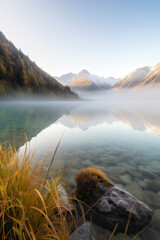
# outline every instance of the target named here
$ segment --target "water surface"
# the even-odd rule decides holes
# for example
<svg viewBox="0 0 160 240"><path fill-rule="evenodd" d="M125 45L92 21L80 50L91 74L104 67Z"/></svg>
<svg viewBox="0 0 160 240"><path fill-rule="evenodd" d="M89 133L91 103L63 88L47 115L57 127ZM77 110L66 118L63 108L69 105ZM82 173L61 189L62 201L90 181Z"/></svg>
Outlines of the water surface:
<svg viewBox="0 0 160 240"><path fill-rule="evenodd" d="M50 102L38 103L0 103L0 142L11 141L14 134L18 140L20 134L24 132L27 134L31 151L35 151L35 160L40 159L45 162L45 166L48 167L54 151L60 138L62 138L56 157L51 170L51 174L61 167L64 171L64 177L73 188L75 186L74 177L77 171L88 166L93 166L104 171L109 178L114 182L127 190L143 201L150 205L156 215L160 212L160 113L158 109L159 102L137 103L132 102L120 104L117 102L111 102L105 103L101 101L97 102L54 103ZM21 153L25 148L22 142ZM157 234L159 234L160 224L158 228Z"/></svg>

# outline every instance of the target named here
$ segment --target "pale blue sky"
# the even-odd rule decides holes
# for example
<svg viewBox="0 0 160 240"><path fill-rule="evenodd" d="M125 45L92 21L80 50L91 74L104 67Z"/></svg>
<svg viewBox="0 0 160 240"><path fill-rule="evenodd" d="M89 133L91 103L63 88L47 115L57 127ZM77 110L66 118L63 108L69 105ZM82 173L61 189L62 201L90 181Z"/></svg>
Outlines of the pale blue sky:
<svg viewBox="0 0 160 240"><path fill-rule="evenodd" d="M0 29L6 36L11 41L42 68L53 76L71 72L78 73L81 69L86 69L95 74L107 77L111 75L117 77L123 76L138 67L148 65L152 66L160 61L160 0L0 0Z"/></svg>

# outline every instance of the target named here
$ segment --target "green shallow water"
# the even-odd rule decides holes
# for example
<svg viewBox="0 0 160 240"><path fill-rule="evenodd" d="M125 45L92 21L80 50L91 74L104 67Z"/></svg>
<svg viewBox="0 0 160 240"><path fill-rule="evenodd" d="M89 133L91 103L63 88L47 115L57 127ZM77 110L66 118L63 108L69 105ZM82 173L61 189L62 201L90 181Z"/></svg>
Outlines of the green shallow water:
<svg viewBox="0 0 160 240"><path fill-rule="evenodd" d="M35 151L35 160L40 159L45 160L45 167L49 166L53 152L60 138L63 135L61 143L52 166L51 173L55 171L60 167L64 170L64 177L69 183L71 187L75 187L74 178L77 171L89 166L93 166L102 170L114 182L125 189L150 206L155 214L160 214L160 114L158 110L159 103L145 103L137 104L133 103L127 104L120 104L116 102L105 104L101 102L64 103L54 103L50 102L36 103L11 103L0 103L0 142L11 141L14 134L19 140L19 135L24 132L27 134L31 151ZM156 222L155 233L159 234L160 227ZM25 147L23 139L21 150L23 152Z"/></svg>

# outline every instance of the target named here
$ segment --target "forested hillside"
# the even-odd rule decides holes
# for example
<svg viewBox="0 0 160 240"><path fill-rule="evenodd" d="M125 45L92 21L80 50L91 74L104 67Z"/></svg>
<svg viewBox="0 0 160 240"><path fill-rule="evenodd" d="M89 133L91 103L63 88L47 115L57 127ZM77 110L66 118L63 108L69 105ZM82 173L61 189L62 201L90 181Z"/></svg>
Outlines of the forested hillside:
<svg viewBox="0 0 160 240"><path fill-rule="evenodd" d="M8 41L1 31L0 33L0 96L2 97L10 94L13 95L21 95L19 96L28 95L33 95L37 94L38 95L58 97L66 98L76 98L77 96L75 93L71 92L69 87L64 87L59 83L52 77L41 69L25 55L19 50L14 46L12 42Z"/></svg>

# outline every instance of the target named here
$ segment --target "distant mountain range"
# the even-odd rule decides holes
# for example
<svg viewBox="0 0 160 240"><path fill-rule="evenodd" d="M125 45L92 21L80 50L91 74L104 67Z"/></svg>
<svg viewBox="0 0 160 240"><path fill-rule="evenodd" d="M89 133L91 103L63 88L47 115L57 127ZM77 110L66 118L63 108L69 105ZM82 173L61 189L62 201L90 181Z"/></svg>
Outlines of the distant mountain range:
<svg viewBox="0 0 160 240"><path fill-rule="evenodd" d="M124 88L136 88L144 86L155 86L160 83L160 62L153 67L145 66L147 67L138 68L134 71L129 74L123 78L120 79L113 87L113 89Z"/></svg>
<svg viewBox="0 0 160 240"><path fill-rule="evenodd" d="M36 94L39 96L43 96L48 97L48 96L56 98L79 98L76 94L71 91L69 87L65 87L61 84L54 78L45 72L41 69L25 55L19 50L9 41L6 38L2 32L0 32L0 98L8 95L17 96L32 96Z"/></svg>
<svg viewBox="0 0 160 240"><path fill-rule="evenodd" d="M9 95L14 96L31 96L35 95L48 97L61 98L78 98L78 95L70 90L77 91L93 90L110 89L126 89L138 88L144 86L157 86L160 82L160 63L159 63L152 67L147 66L137 69L126 76L120 79L115 78L111 77L106 78L97 76L92 74L86 70L83 70L77 74L73 73L69 73L55 78L46 73L33 62L30 59L14 46L12 42L8 41L2 32L0 32L0 98L2 98Z"/></svg>
<svg viewBox="0 0 160 240"><path fill-rule="evenodd" d="M89 72L87 70L83 70L77 74L71 73L66 74L61 76L62 77L55 77L57 80L58 81L65 86L69 86L71 89L76 90L96 90L105 89L109 89L120 79L113 78L115 77L110 77L106 78L97 76L98 75L93 75Z"/></svg>

